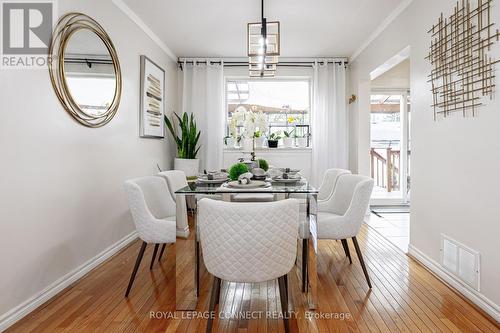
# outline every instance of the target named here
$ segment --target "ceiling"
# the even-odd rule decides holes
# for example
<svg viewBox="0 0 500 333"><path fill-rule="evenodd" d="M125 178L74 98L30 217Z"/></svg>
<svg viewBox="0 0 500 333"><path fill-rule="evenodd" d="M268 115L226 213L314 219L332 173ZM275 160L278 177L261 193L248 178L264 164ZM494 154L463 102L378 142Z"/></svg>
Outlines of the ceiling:
<svg viewBox="0 0 500 333"><path fill-rule="evenodd" d="M246 23L260 21L260 0L122 0L178 57L241 57L246 55ZM282 57L351 56L404 0L265 0L265 16L270 20L279 20L281 24L281 35Z"/></svg>

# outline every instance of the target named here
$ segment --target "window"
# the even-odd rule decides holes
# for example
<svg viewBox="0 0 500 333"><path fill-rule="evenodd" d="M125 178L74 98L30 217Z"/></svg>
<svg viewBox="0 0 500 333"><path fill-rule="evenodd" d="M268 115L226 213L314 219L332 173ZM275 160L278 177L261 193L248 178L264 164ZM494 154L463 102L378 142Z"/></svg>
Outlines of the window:
<svg viewBox="0 0 500 333"><path fill-rule="evenodd" d="M238 107L242 106L248 111L258 112L262 111L266 118L269 128L268 133L263 133L268 136L272 133L279 132L283 135L283 131L290 131L294 130L294 134L298 136L305 136L309 133L310 117L310 81L306 79L300 80L264 80L260 79L256 80L235 80L231 79L226 81L226 97L227 103L226 124L229 124L233 113ZM237 130L239 136L242 132L243 128L240 125ZM227 126L227 132L229 136L229 129Z"/></svg>

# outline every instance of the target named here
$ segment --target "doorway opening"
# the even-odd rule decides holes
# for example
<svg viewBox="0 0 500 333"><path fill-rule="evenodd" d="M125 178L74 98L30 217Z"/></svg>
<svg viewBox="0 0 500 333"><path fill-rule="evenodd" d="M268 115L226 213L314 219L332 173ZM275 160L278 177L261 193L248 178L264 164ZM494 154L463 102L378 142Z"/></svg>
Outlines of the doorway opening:
<svg viewBox="0 0 500 333"><path fill-rule="evenodd" d="M367 223L404 252L408 251L409 237L411 186L411 135L410 131L411 115L410 68L409 49L406 49L372 72L370 104L370 148L369 155L371 176L374 180L375 184L371 200L371 215Z"/></svg>

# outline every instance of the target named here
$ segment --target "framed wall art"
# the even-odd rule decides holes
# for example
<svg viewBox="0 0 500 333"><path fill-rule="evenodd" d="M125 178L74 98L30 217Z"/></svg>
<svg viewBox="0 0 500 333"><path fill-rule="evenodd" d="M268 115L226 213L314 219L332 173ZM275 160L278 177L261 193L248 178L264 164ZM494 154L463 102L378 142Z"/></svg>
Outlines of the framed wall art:
<svg viewBox="0 0 500 333"><path fill-rule="evenodd" d="M140 100L140 137L159 138L164 138L164 124L165 102L165 71L160 67L144 55L141 55L141 63Z"/></svg>

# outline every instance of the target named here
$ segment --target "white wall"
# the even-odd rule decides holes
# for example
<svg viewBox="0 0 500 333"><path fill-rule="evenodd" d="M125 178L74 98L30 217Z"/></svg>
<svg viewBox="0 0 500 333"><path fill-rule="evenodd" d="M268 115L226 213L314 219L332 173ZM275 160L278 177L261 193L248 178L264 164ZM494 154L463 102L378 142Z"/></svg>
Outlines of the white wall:
<svg viewBox="0 0 500 333"><path fill-rule="evenodd" d="M426 76L430 73L430 64L425 60L430 42L427 32L442 11L447 16L452 12L455 1L418 0L411 3L409 7L351 63L351 93L358 95L358 102L351 106L353 115L353 135L357 142L350 147L358 158L351 161L356 168L365 172L369 169L368 160L369 134L368 124L369 120L369 106L367 102L369 95L369 73L390 58L409 45L411 49L412 151L412 188L410 246L421 252L429 259L440 263L440 234L445 234L481 253L481 291L476 296L498 312L500 301L500 289L497 284L500 279L500 254L497 237L500 233L500 220L498 212L500 181L498 174L500 167L500 99L498 95L484 107L476 118L464 118L459 114L437 122L433 121L432 98ZM493 4L492 20L500 24L500 6ZM496 59L500 58L498 44L491 53Z"/></svg>
<svg viewBox="0 0 500 333"><path fill-rule="evenodd" d="M410 89L410 60L406 59L400 63L371 81L371 89Z"/></svg>
<svg viewBox="0 0 500 333"><path fill-rule="evenodd" d="M79 125L63 110L54 93L46 70L18 70L0 71L0 253L0 316L39 292L53 282L90 259L134 230L123 189L123 183L126 179L157 173L156 162L164 168L171 167L174 152L169 144L170 140L140 139L138 132L140 55L144 54L167 70L167 112L174 110L177 91L175 63L109 0L58 1L60 14L72 11L80 11L93 17L102 24L114 42L122 66L123 90L120 108L114 119L103 128L91 129Z"/></svg>

